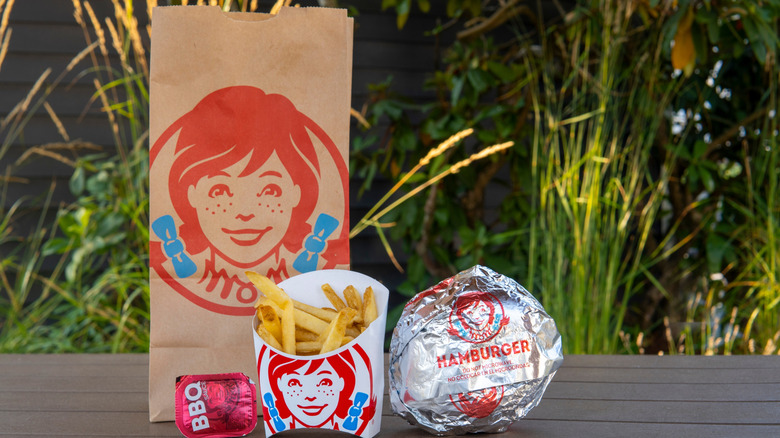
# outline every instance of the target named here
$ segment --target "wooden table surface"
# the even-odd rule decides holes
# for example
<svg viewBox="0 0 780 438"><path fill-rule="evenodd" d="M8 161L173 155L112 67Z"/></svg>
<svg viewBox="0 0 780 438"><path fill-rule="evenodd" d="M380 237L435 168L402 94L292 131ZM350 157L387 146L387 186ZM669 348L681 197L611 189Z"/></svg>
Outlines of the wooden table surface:
<svg viewBox="0 0 780 438"><path fill-rule="evenodd" d="M515 423L507 433L485 437L655 437L773 437L780 437L780 356L665 356L566 356L563 364L547 390L541 403L525 418ZM182 436L174 423L148 423L148 354L104 355L75 354L71 355L0 355L0 437L17 436ZM432 436L393 416L386 396L380 437L428 437ZM248 436L263 437L262 423L258 421L258 427ZM296 432L284 432L280 437L307 435Z"/></svg>

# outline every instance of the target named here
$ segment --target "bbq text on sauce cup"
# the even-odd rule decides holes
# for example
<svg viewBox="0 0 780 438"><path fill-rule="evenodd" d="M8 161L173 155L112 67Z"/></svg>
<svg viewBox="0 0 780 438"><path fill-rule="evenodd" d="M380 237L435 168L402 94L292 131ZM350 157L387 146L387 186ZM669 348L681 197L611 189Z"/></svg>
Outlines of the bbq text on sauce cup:
<svg viewBox="0 0 780 438"><path fill-rule="evenodd" d="M370 286L376 299L377 317L359 335L339 348L323 354L305 355L288 354L268 344L257 332L260 321L256 315L253 319L253 331L262 409L266 436L293 429L310 428L337 430L364 437L374 437L380 429L384 381L384 340L388 294L388 289L372 278L356 272L344 270L320 270L298 275L277 284L293 300L317 307L333 307L321 290L325 283L339 294L350 285L362 293Z"/></svg>

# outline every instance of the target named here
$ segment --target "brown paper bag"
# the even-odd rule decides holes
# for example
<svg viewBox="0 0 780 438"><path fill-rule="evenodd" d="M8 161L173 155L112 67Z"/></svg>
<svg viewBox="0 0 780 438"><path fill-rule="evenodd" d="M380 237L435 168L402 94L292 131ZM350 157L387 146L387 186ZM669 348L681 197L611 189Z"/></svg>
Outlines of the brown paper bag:
<svg viewBox="0 0 780 438"><path fill-rule="evenodd" d="M151 326L149 395L150 421L174 421L174 386L177 375L238 372L257 377L252 335L248 332L258 292L243 273L247 270L262 273L278 282L303 272L319 269L349 267L348 226L348 154L353 25L343 9L283 8L279 14L225 13L215 6L172 6L153 9L150 102L150 250Z"/></svg>

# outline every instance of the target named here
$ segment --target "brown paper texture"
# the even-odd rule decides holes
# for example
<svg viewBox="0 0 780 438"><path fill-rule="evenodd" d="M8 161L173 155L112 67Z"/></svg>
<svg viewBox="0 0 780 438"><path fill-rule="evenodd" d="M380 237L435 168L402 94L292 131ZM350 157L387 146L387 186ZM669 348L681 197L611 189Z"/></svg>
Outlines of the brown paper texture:
<svg viewBox="0 0 780 438"><path fill-rule="evenodd" d="M278 281L312 270L349 267L348 155L353 23L344 10L317 8L283 8L278 15L222 12L218 7L198 6L157 7L153 11L150 100L150 252L151 326L149 395L150 421L174 420L174 383L179 375L236 372L256 377L252 335L247 330L258 294L243 272L250 269Z"/></svg>

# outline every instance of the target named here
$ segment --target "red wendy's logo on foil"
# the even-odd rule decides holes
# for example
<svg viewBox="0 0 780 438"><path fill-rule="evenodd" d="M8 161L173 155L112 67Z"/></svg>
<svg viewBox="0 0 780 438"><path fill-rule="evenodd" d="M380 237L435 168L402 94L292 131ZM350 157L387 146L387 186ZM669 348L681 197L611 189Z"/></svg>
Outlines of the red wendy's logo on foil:
<svg viewBox="0 0 780 438"><path fill-rule="evenodd" d="M455 395L450 395L450 400L457 409L472 418L484 418L490 415L500 403L504 394L504 386L497 386Z"/></svg>
<svg viewBox="0 0 780 438"><path fill-rule="evenodd" d="M489 292L473 291L462 294L456 299L449 317L450 326L448 330L450 334L457 336L470 343L481 343L491 340L500 332L501 328L509 323L509 317L505 315L503 306L499 300Z"/></svg>

